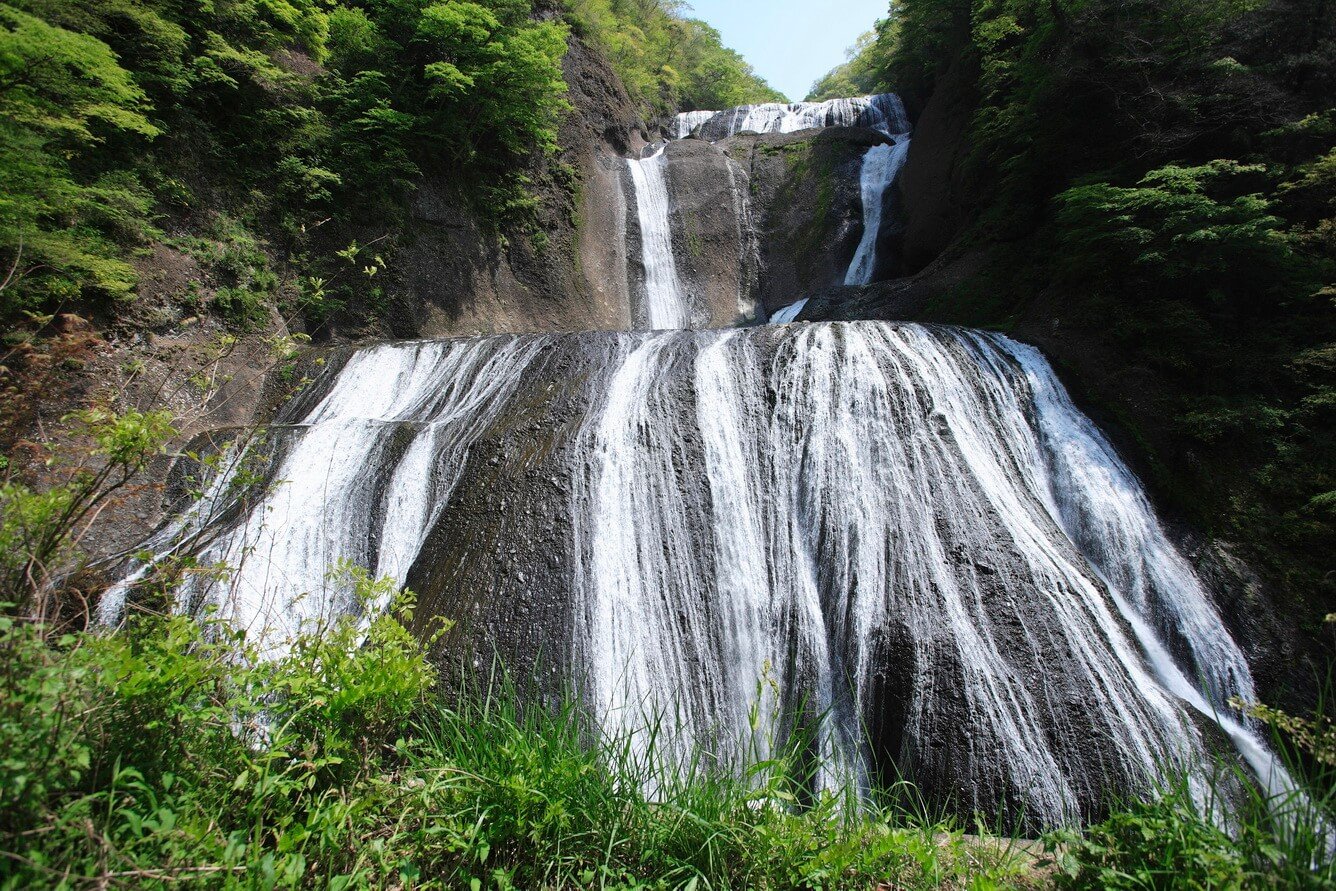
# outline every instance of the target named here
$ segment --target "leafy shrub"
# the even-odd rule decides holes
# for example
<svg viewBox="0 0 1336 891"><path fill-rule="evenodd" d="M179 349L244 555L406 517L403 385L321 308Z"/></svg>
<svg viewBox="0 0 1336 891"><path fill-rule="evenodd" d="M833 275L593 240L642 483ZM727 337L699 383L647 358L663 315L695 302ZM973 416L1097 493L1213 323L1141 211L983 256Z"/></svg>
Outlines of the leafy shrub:
<svg viewBox="0 0 1336 891"><path fill-rule="evenodd" d="M1055 834L1051 843L1064 849L1057 859L1060 867L1060 886L1076 888L1127 889L1179 888L1188 891L1247 888L1262 878L1253 871L1243 851L1195 805L1186 784L1147 802L1135 802L1081 833L1073 832Z"/></svg>
<svg viewBox="0 0 1336 891"><path fill-rule="evenodd" d="M1187 288L1190 295L1209 301L1227 301L1235 305L1256 304L1259 295L1281 291L1294 279L1295 263L1282 220L1268 212L1270 204L1257 193L1229 194L1232 183L1262 170L1225 160L1195 167L1166 166L1147 173L1135 188L1125 188L1103 183L1074 187L1057 196L1059 224L1064 251L1058 262L1072 277L1087 281L1120 273L1145 280L1158 289ZM1256 305L1247 308L1256 313L1265 307Z"/></svg>
<svg viewBox="0 0 1336 891"><path fill-rule="evenodd" d="M757 765L750 778L731 779L695 766L671 766L624 739L603 739L575 705L522 708L508 684L485 685L448 707L429 701L435 677L419 642L394 617L406 603L386 604L393 586L346 566L335 571L373 619L344 614L307 629L270 662L260 658L253 641L217 620L135 615L117 632L51 637L30 624L0 618L0 848L0 888L57 882L163 886L188 882L213 887L457 888L582 887L627 888L866 888L881 880L916 889L974 880L974 888L996 887L1020 870L1005 846L970 845L960 832L892 810L848 808L833 796L796 810L792 775L779 761Z"/></svg>

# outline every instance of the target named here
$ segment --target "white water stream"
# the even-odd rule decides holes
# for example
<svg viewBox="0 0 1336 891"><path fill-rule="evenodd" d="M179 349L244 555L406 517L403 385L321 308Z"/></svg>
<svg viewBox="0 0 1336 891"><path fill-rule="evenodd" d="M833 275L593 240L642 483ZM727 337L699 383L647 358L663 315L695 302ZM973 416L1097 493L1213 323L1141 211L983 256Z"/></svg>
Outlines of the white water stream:
<svg viewBox="0 0 1336 891"><path fill-rule="evenodd" d="M887 193L893 185L907 158L911 139L904 137L894 144L876 145L867 151L862 162L860 177L860 186L863 211L863 231L861 239L844 281L845 285L863 285L871 283L877 267L877 244L882 228L882 219Z"/></svg>
<svg viewBox="0 0 1336 891"><path fill-rule="evenodd" d="M677 270L669 217L670 207L665 172L667 160L661 145L648 158L627 160L633 184L641 245L640 256L644 271L643 327L652 330L687 328L690 321L690 305Z"/></svg>
<svg viewBox="0 0 1336 891"><path fill-rule="evenodd" d="M201 563L233 567L222 584L192 575L178 594L182 609L210 603L277 654L291 634L356 605L329 568L347 559L401 585L432 577L436 565L495 545L485 528L550 503L555 517L544 540L509 540L508 558L543 572L496 574L495 587L446 587L440 609L459 616L486 616L494 600L537 593L563 620L539 635L570 642L564 679L579 682L605 729L646 744L646 727L661 719L661 755L686 759L699 752L738 767L799 725L812 732L820 787L867 786L891 766L916 779L933 799L1050 825L1090 814L1110 792L1144 792L1166 766L1202 764L1209 760L1199 721L1215 720L1270 789L1291 783L1243 721L1227 713L1228 697L1255 698L1250 669L1191 564L1166 535L1137 479L1069 398L1039 353L999 335L942 327L864 321L688 332L692 309L674 259L666 157L662 149L628 163L639 224L644 291L637 323L657 333L511 336L384 344L356 350L342 368L326 372L309 401L293 403L263 441L239 445L200 503L145 544L159 555L190 548ZM789 131L812 126L874 126L898 140L868 150L860 173L865 231L845 282L872 281L886 195L908 153L908 124L895 97L679 115L677 136ZM479 471L478 444L495 451L520 429L527 458L547 476L496 478ZM269 450L269 488L245 504L234 490L240 466ZM514 616L473 629L480 653L509 639ZM135 573L102 600L103 621L115 621ZM793 320L807 303L801 299L771 316L776 325Z"/></svg>

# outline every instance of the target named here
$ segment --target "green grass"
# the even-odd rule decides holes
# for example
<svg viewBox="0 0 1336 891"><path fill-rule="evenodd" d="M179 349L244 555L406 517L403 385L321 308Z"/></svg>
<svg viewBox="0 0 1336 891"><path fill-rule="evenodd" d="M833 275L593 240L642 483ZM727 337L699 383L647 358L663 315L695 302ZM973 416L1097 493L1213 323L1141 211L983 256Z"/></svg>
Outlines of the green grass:
<svg viewBox="0 0 1336 891"><path fill-rule="evenodd" d="M1170 786L1149 802L1126 802L1103 824L1046 838L1054 862L1045 865L1013 841L932 816L907 786L860 806L845 794L812 796L801 741L738 776L660 752L656 726L645 736L603 736L572 697L547 707L529 706L505 680L442 697L440 677L425 659L423 644L403 628L411 600L365 625L347 617L326 622L291 640L289 656L265 662L245 636L207 619L137 615L115 632L61 634L0 614L0 887L414 888L821 889L1064 887L1167 888L1331 887L1331 860L1315 835L1292 832L1319 811L1309 806L1300 819L1274 819L1274 802L1244 797L1232 828L1220 829L1181 786ZM387 584L344 566L333 576L369 609L393 594Z"/></svg>
<svg viewBox="0 0 1336 891"><path fill-rule="evenodd" d="M258 660L252 643L216 622L140 615L115 633L54 636L47 629L5 618L0 621L0 888L65 887L374 888L856 888L1005 887L1023 868L1007 845L977 845L957 828L897 806L850 807L841 796L823 796L799 806L804 778L797 759L771 758L740 778L658 756L653 742L600 736L580 708L569 700L552 708L521 708L513 688L502 683L444 706L421 644L393 617L377 618L367 630L344 618L295 639L290 656L272 663ZM349 581L368 603L386 591L354 572Z"/></svg>

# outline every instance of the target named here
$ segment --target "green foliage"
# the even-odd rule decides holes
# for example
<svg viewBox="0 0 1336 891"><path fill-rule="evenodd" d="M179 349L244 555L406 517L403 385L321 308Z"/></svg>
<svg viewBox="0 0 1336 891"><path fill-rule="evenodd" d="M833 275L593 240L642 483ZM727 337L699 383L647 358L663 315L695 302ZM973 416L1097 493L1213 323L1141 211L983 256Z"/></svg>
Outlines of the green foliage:
<svg viewBox="0 0 1336 891"><path fill-rule="evenodd" d="M1253 312L1266 309L1272 301L1262 301L1269 293L1284 292L1293 280L1295 263L1282 220L1269 212L1270 203L1257 192L1228 195L1229 181L1264 172L1261 167L1217 161L1197 167L1167 166L1148 172L1135 188L1123 188L1104 183L1079 186L1057 195L1057 220L1064 252L1057 262L1078 280L1094 280L1117 273L1158 288L1183 288L1205 300L1238 304L1254 302Z"/></svg>
<svg viewBox="0 0 1336 891"><path fill-rule="evenodd" d="M966 42L961 35L968 32L971 10L969 0L910 0L891 4L886 18L878 21L873 31L866 33L848 50L846 62L838 66L814 84L807 98L812 101L886 91L898 92L912 108L920 107L931 92L936 79L958 55Z"/></svg>
<svg viewBox="0 0 1336 891"><path fill-rule="evenodd" d="M264 293L243 287L220 287L215 293L212 304L212 309L232 327L244 330L252 329L263 325L270 317L269 305Z"/></svg>
<svg viewBox="0 0 1336 891"><path fill-rule="evenodd" d="M566 48L566 27L555 22L530 22L528 5L495 0L489 5L451 0L426 6L417 21L415 39L431 59L424 67L427 106L433 119L442 114L469 137L463 143L471 151L493 140L511 156L527 151L533 145L550 152L556 149L556 127L561 115L569 109L560 63Z"/></svg>
<svg viewBox="0 0 1336 891"><path fill-rule="evenodd" d="M763 102L785 101L785 97L768 86L736 52L723 46L719 32L704 22L683 16L685 5L674 0L567 0L568 15L578 32L589 37L606 53L629 92L652 114L664 114L681 110L718 109Z"/></svg>
<svg viewBox="0 0 1336 891"><path fill-rule="evenodd" d="M1328 767L1336 767L1336 726L1328 716L1321 713L1309 719L1289 714L1283 710L1258 703L1250 703L1235 699L1230 704L1271 728L1287 742L1321 765ZM1336 491L1315 497L1314 501L1327 503L1336 508ZM1336 614L1330 614L1325 618L1328 623L1336 621Z"/></svg>
<svg viewBox="0 0 1336 891"><path fill-rule="evenodd" d="M54 618L58 609L53 588L78 565L77 538L83 524L147 465L177 432L170 411L114 413L103 409L89 409L72 418L82 426L83 434L93 443L88 463L70 469L67 482L39 490L11 480L0 486L0 600L42 620Z"/></svg>
<svg viewBox="0 0 1336 891"><path fill-rule="evenodd" d="M1082 833L1063 833L1052 840L1066 849L1059 857L1061 887L1119 889L1175 888L1196 890L1249 888L1260 882L1239 846L1194 805L1188 789L1176 790L1147 803L1135 803Z"/></svg>
<svg viewBox="0 0 1336 891"><path fill-rule="evenodd" d="M1066 868L1061 886L1077 888L1130 889L1177 888L1204 891L1208 889L1240 889L1251 886L1253 877L1243 856L1225 833L1197 813L1186 796L1174 796L1118 813L1085 833L1063 841L1069 848L1059 860Z"/></svg>
<svg viewBox="0 0 1336 891"><path fill-rule="evenodd" d="M1336 765L1336 732L1320 701L1316 716L1302 719L1275 708L1234 698L1229 705L1271 729L1274 749L1296 787L1266 793L1239 764L1221 764L1207 776L1176 775L1147 800L1123 802L1106 819L1083 830L1060 829L1045 839L1057 865L1059 888L1159 889L1336 888L1336 867L1331 846L1330 816L1336 796L1332 767Z"/></svg>
<svg viewBox="0 0 1336 891"><path fill-rule="evenodd" d="M265 662L244 635L215 620L139 616L115 633L50 637L35 626L0 616L0 851L0 887L103 882L155 887L185 882L210 887L340 887L865 888L884 881L906 889L950 886L999 887L1021 870L1006 846L966 842L962 833L892 810L844 808L832 797L795 809L793 784L781 759L756 766L751 779L728 779L700 767L668 766L629 739L598 740L582 713L572 706L520 709L512 687L487 686L448 708L428 702L435 677L418 642L384 608L393 588L345 566L335 574L375 617L367 621L348 614L305 630L285 654ZM651 799L640 790L651 780L660 791Z"/></svg>
<svg viewBox="0 0 1336 891"><path fill-rule="evenodd" d="M1044 838L1056 865L1055 884L1060 888L1093 888L1146 891L1153 889L1187 889L1193 891L1264 888L1336 888L1336 872L1329 848L1326 811L1330 796L1315 801L1299 791L1268 796L1256 790L1240 767L1203 778L1179 777L1146 800L1121 803L1105 820L1081 830L1061 829Z"/></svg>
<svg viewBox="0 0 1336 891"><path fill-rule="evenodd" d="M103 42L56 26L0 3L0 269L0 318L76 296L85 287L117 299L129 295L136 276L112 240L119 234L133 238L148 232L149 199L131 173L79 177L70 161L118 133L142 141L159 133L146 117L147 97Z"/></svg>
<svg viewBox="0 0 1336 891"><path fill-rule="evenodd" d="M0 728L5 746L20 745L27 755L0 761L4 784L0 792L0 844L10 855L0 867L4 888L47 883L54 870L137 884L167 882L194 874L206 884L228 887L289 886L301 879L311 864L322 863L330 880L359 871L358 862L377 853L346 848L358 816L369 806L330 784L345 769L341 751L379 751L394 740L378 737L378 715L405 713L423 700L433 676L417 644L388 618L365 627L350 617L331 623L325 645L313 640L283 660L262 662L243 636L221 624L179 617L134 619L120 634L71 636L47 642L34 626L0 619L5 691L0 696ZM361 700L322 701L313 694L328 687L332 669L347 676L374 678ZM360 769L352 769L356 784L375 782ZM305 737L293 729L299 725L321 731ZM28 832L35 824L45 828L38 838Z"/></svg>
<svg viewBox="0 0 1336 891"><path fill-rule="evenodd" d="M411 591L398 592L392 580L372 577L364 568L344 560L330 572L330 583L353 603L352 612L320 619L289 643L289 654L282 667L268 683L284 700L301 705L286 722L287 729L305 739L317 741L326 756L344 758L353 757L355 747L370 740L387 740L405 724L435 681L435 671L425 662L421 645L403 625L411 621L416 601ZM367 657L365 639L376 650L375 659ZM348 728L357 728L357 735L349 735Z"/></svg>

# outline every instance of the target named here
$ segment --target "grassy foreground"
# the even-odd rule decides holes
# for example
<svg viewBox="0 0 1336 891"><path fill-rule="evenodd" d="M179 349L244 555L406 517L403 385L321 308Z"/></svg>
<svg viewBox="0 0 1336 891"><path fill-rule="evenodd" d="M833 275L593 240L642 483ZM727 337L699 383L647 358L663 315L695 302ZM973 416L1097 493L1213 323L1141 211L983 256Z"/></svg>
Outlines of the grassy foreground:
<svg viewBox="0 0 1336 891"><path fill-rule="evenodd" d="M902 807L850 808L831 798L796 807L800 780L786 758L758 765L745 780L654 766L634 757L625 739L590 745L589 727L576 708L518 710L513 697L479 697L453 709L432 701L437 679L418 642L389 614L364 627L346 618L294 641L290 655L278 661L253 660L253 644L218 623L144 614L114 633L54 635L40 626L0 616L0 887L451 888L957 888L1042 887L1215 888L1324 886L1332 873L1300 862L1273 836L1222 833L1179 795L1135 807L1086 832L1049 839L1057 855L1046 863L1007 840L980 838ZM650 774L660 790L652 802L639 791ZM374 600L377 583L354 578L363 595Z"/></svg>

